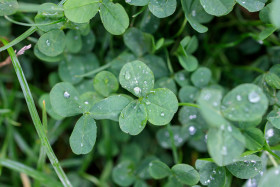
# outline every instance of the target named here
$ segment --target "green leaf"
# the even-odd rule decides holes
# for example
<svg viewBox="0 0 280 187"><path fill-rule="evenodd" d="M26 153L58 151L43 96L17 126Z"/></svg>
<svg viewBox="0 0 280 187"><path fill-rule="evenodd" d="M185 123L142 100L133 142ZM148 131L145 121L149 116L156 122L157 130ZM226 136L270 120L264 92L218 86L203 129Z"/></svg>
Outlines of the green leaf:
<svg viewBox="0 0 280 187"><path fill-rule="evenodd" d="M280 0L274 0L271 4L270 10L270 14L269 14L271 22L278 28L280 28L280 13L278 7L280 7Z"/></svg>
<svg viewBox="0 0 280 187"><path fill-rule="evenodd" d="M43 61L48 62L52 62L50 63L57 62L58 62L62 60L63 58L64 60L64 55L62 54L55 56L48 56L44 54L40 51L38 47L38 43L37 43L34 48L34 53L37 58Z"/></svg>
<svg viewBox="0 0 280 187"><path fill-rule="evenodd" d="M252 178L258 174L259 174L260 171L262 171L262 163L261 158L255 155L247 155L249 156L242 157L238 159L238 160L231 164L226 166L229 171L235 176L241 179L247 179Z"/></svg>
<svg viewBox="0 0 280 187"><path fill-rule="evenodd" d="M197 184L199 182L200 176L199 178L199 174L192 166L185 164L176 164L170 169L173 171L173 175L175 176L177 180L186 185L192 185L190 186Z"/></svg>
<svg viewBox="0 0 280 187"><path fill-rule="evenodd" d="M67 32L66 37L66 50L70 53L77 53L81 50L82 46L82 40L80 32L76 30L71 30Z"/></svg>
<svg viewBox="0 0 280 187"><path fill-rule="evenodd" d="M210 129L207 134L207 144L208 150L211 156L217 165L222 166L227 165L231 163L243 153L244 147L242 143L241 144L240 139L236 139L235 136L238 136L239 130L235 128L229 124L224 124L226 125L223 125L219 128L210 128Z"/></svg>
<svg viewBox="0 0 280 187"><path fill-rule="evenodd" d="M200 95L198 99L198 102L200 106L200 110L207 123L211 126L216 127L218 127L222 125L227 123L227 122L221 113L220 108L222 96L222 92L220 90L216 89L208 88L206 88L202 90Z"/></svg>
<svg viewBox="0 0 280 187"><path fill-rule="evenodd" d="M59 30L52 30L42 35L39 39L37 44L40 51L41 52L45 55L53 57L58 55L62 53L64 50L66 44L65 41L65 35L63 31Z"/></svg>
<svg viewBox="0 0 280 187"><path fill-rule="evenodd" d="M276 184L280 184L280 179L279 175L280 171L280 166L272 168L271 168L265 172L263 176L261 178L259 182L258 187L262 187L275 186Z"/></svg>
<svg viewBox="0 0 280 187"><path fill-rule="evenodd" d="M84 114L77 122L74 128L69 140L72 151L76 154L86 154L90 152L92 150L96 140L97 129L95 121L90 115L86 114Z"/></svg>
<svg viewBox="0 0 280 187"><path fill-rule="evenodd" d="M178 96L180 101L186 103L191 103L195 101L198 96L199 92L199 90L195 87L187 85L187 86L182 87L179 91L179 92Z"/></svg>
<svg viewBox="0 0 280 187"><path fill-rule="evenodd" d="M109 119L114 121L118 121L119 120L119 116L122 110L131 102L131 98L128 97L124 95L113 95L98 102L90 109L90 113L92 114L95 119Z"/></svg>
<svg viewBox="0 0 280 187"><path fill-rule="evenodd" d="M243 134L245 138L245 147L250 150L254 151L255 150L260 150L263 146L265 142L264 134L263 133L260 129L256 128L248 128L243 131Z"/></svg>
<svg viewBox="0 0 280 187"><path fill-rule="evenodd" d="M275 127L278 129L280 129L280 109L276 110L278 111L274 110L272 111L268 114L267 118L270 123Z"/></svg>
<svg viewBox="0 0 280 187"><path fill-rule="evenodd" d="M197 69L198 65L198 61L197 60L194 56L185 54L181 55L178 55L179 62L184 69L190 72L195 71L193 70Z"/></svg>
<svg viewBox="0 0 280 187"><path fill-rule="evenodd" d="M103 72L99 72L95 77L93 81L93 84L94 88L99 94L105 96L103 97L107 97L111 94L117 91L119 87L119 84L117 79L113 73L106 71L101 71Z"/></svg>
<svg viewBox="0 0 280 187"><path fill-rule="evenodd" d="M144 33L140 30L136 28L132 27L133 28L129 28L125 33L123 37L125 45L137 56L142 56L146 53L148 52L152 52L153 48L153 36L146 33Z"/></svg>
<svg viewBox="0 0 280 187"><path fill-rule="evenodd" d="M268 121L266 124L265 129L265 138L267 143L272 146L277 145L280 141L280 129L276 128Z"/></svg>
<svg viewBox="0 0 280 187"><path fill-rule="evenodd" d="M76 84L82 81L83 78L79 77L76 77L76 75L79 75L84 73L85 69L82 62L84 60L82 56L77 56L67 55L66 58L59 63L58 74L59 72L59 76L63 82L69 82L73 84Z"/></svg>
<svg viewBox="0 0 280 187"><path fill-rule="evenodd" d="M95 16L99 9L100 4L98 0L85 0L81 1L77 0L67 0L64 4L64 12L66 17L71 21L77 23L84 23L88 22Z"/></svg>
<svg viewBox="0 0 280 187"><path fill-rule="evenodd" d="M261 89L257 86L253 84L243 84L236 87L227 94L224 98L222 102L222 112L227 119L234 121L243 121L243 122L256 120L262 117L266 111L268 107L268 100L266 96Z"/></svg>
<svg viewBox="0 0 280 187"><path fill-rule="evenodd" d="M136 100L135 100L131 102L122 110L122 111L119 118L119 124L122 131L129 134L133 135L137 135L138 134L145 128L147 120L147 113L145 105Z"/></svg>
<svg viewBox="0 0 280 187"><path fill-rule="evenodd" d="M17 0L0 0L0 16L9 15L14 14L17 10L19 6Z"/></svg>
<svg viewBox="0 0 280 187"><path fill-rule="evenodd" d="M121 86L129 91L133 94L138 97L143 97L147 95L151 90L154 86L154 77L153 73L147 65L146 65L142 62L138 60L131 62L124 65L119 75L119 79Z"/></svg>
<svg viewBox="0 0 280 187"><path fill-rule="evenodd" d="M166 88L170 90L176 95L177 93L177 87L175 82L173 78L164 77L159 79L155 82L155 86L153 87L158 88Z"/></svg>
<svg viewBox="0 0 280 187"><path fill-rule="evenodd" d="M236 0L200 0L201 4L206 12L211 15L218 16L226 15L227 14L232 11L233 8L236 2L234 1Z"/></svg>
<svg viewBox="0 0 280 187"><path fill-rule="evenodd" d="M129 18L125 10L121 5L117 3L115 4L108 0L103 0L100 7L100 14L101 20L104 26L107 31L114 35L119 35L123 34L128 27L129 25Z"/></svg>
<svg viewBox="0 0 280 187"><path fill-rule="evenodd" d="M176 147L180 147L181 146L185 143L189 136L187 131L186 133L186 128L182 128L181 126L171 126L171 130L173 135L173 140ZM164 127L157 131L156 136L157 140L161 147L168 149L172 148L172 144L171 140L172 140L171 136L167 127Z"/></svg>
<svg viewBox="0 0 280 187"><path fill-rule="evenodd" d="M149 9L152 13L154 15L159 18L163 18L167 17L171 15L175 12L177 4L177 1L175 0L167 0L169 1L163 0L150 0L149 5L148 4Z"/></svg>
<svg viewBox="0 0 280 187"><path fill-rule="evenodd" d="M225 183L226 179L226 171L224 167L220 167L215 164L216 163L211 162L207 162L202 165L202 167L198 168L197 165L198 162L202 160L197 160L196 164L196 168L199 169L200 180L201 184L206 185L209 187L223 187Z"/></svg>
<svg viewBox="0 0 280 187"><path fill-rule="evenodd" d="M49 115L53 118L57 120L62 120L63 118L63 117L54 112L53 108L52 107L50 102L50 98L49 94L43 94L39 99L39 104L42 109L43 107L43 101L45 101L46 110Z"/></svg>
<svg viewBox="0 0 280 187"><path fill-rule="evenodd" d="M55 85L52 89L50 93L50 100L54 111L58 114L64 117L73 116L78 114L83 113L83 106L79 98L79 94L75 88L69 83L63 82Z"/></svg>
<svg viewBox="0 0 280 187"><path fill-rule="evenodd" d="M115 167L114 167L112 171L112 175L113 181L117 184L121 186L130 186L135 180L135 176L133 175L134 169L134 164L130 161L127 160L120 163Z"/></svg>
<svg viewBox="0 0 280 187"><path fill-rule="evenodd" d="M203 120L198 108L197 108L190 106L183 106L180 110L178 115L180 123L184 125L187 125L193 122L202 122Z"/></svg>
<svg viewBox="0 0 280 187"><path fill-rule="evenodd" d="M154 125L165 125L169 123L172 119L175 113L177 112L178 108L178 102L177 98L173 92L168 89L164 88L159 88L154 90L143 99L143 103L145 103L147 108L148 114L148 121Z"/></svg>
<svg viewBox="0 0 280 187"><path fill-rule="evenodd" d="M180 70L182 71L179 71L175 73L175 77L174 77L176 81L177 85L178 83L180 87L185 87L183 86L189 85L189 72L185 70Z"/></svg>
<svg viewBox="0 0 280 187"><path fill-rule="evenodd" d="M266 0L236 0L236 2L245 8L250 12L255 12L259 11L264 7L266 2L268 1Z"/></svg>
<svg viewBox="0 0 280 187"><path fill-rule="evenodd" d="M40 9L43 9L39 11L38 12L34 19L36 24L38 24L37 28L38 27L41 30L45 32L56 29L60 29L65 23L64 21L59 23L44 25L39 25L41 24L45 24L54 22L62 19L64 16L63 12L55 10L59 8L58 5L57 5L53 3L45 3L40 5Z"/></svg>
<svg viewBox="0 0 280 187"><path fill-rule="evenodd" d="M207 32L208 30L209 29L201 24L202 23L206 23L210 21L213 17L214 16L207 14L198 0L191 0L189 1L181 0L181 2L185 15L185 16L192 27L194 29L198 32L201 33Z"/></svg>
<svg viewBox="0 0 280 187"><path fill-rule="evenodd" d="M272 87L278 89L280 89L280 80L279 76L273 73L269 72L267 73L266 73L264 77L267 84Z"/></svg>
<svg viewBox="0 0 280 187"><path fill-rule="evenodd" d="M87 92L83 93L80 97L81 102L86 104L85 107L85 111L90 111L90 110L94 105L96 103L103 99L103 97L96 92Z"/></svg>
<svg viewBox="0 0 280 187"><path fill-rule="evenodd" d="M160 78L169 76L169 71L167 67L166 62L161 57L150 54L149 54L145 56L140 58L140 60L146 64L152 71L154 75L155 79L159 79Z"/></svg>
<svg viewBox="0 0 280 187"><path fill-rule="evenodd" d="M191 76L191 80L193 84L197 87L203 87L207 86L211 79L212 74L210 70L208 68L204 67L201 67L197 69Z"/></svg>
<svg viewBox="0 0 280 187"><path fill-rule="evenodd" d="M150 161L148 172L149 170L149 174L155 179L161 179L166 177L170 175L171 173L171 169L164 163L159 160L155 160L151 162Z"/></svg>

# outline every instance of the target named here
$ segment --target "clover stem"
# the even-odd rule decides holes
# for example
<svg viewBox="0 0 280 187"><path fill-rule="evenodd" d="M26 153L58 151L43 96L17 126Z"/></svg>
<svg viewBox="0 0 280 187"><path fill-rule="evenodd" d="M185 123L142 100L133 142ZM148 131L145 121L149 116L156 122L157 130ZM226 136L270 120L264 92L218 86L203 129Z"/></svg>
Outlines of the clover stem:
<svg viewBox="0 0 280 187"><path fill-rule="evenodd" d="M113 64L110 63L108 63L92 71L88 72L84 74L79 75L75 75L75 77L87 77L95 74L108 68Z"/></svg>
<svg viewBox="0 0 280 187"><path fill-rule="evenodd" d="M199 105L192 103L178 103L178 106L189 106L193 107L200 108Z"/></svg>
<svg viewBox="0 0 280 187"><path fill-rule="evenodd" d="M168 124L167 125L167 130L168 130L171 143L173 157L174 159L174 163L177 164L178 164L178 155L174 140L174 135L172 130L171 127L170 123Z"/></svg>
<svg viewBox="0 0 280 187"><path fill-rule="evenodd" d="M30 90L27 82L17 57L12 47L8 47L8 51L17 76L24 95L30 114L36 130L38 135L49 159L57 175L64 186L68 187L72 187L72 186L66 175L61 167L59 162L53 150L52 149L46 134L45 131L44 127L42 124L37 110ZM6 47L8 43L5 39L1 38L0 39ZM36 29L35 27L34 32Z"/></svg>
<svg viewBox="0 0 280 187"><path fill-rule="evenodd" d="M174 73L174 72L170 59L169 54L166 48L165 47L165 52L167 61L167 65L169 70L172 76Z"/></svg>

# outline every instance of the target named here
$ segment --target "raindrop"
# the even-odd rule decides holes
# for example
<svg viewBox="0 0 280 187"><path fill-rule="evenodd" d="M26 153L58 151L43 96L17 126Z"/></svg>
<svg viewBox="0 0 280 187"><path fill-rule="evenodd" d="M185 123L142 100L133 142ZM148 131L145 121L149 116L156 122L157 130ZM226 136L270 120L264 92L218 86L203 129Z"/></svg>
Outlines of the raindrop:
<svg viewBox="0 0 280 187"><path fill-rule="evenodd" d="M84 102L86 105L90 103L87 101Z"/></svg>
<svg viewBox="0 0 280 187"><path fill-rule="evenodd" d="M82 148L84 146L82 142L81 145Z"/></svg>
<svg viewBox="0 0 280 187"><path fill-rule="evenodd" d="M70 96L70 95L66 90L64 93L64 97L67 98L71 97Z"/></svg>
<svg viewBox="0 0 280 187"><path fill-rule="evenodd" d="M269 139L271 137L275 134L274 133L273 129L269 129L268 131L267 129L266 135Z"/></svg>
<svg viewBox="0 0 280 187"><path fill-rule="evenodd" d="M193 126L191 126L188 128L190 135L194 135L196 132L196 128Z"/></svg>
<svg viewBox="0 0 280 187"><path fill-rule="evenodd" d="M279 174L279 170L277 170L279 169L275 170L275 174L278 175Z"/></svg>
<svg viewBox="0 0 280 187"><path fill-rule="evenodd" d="M46 40L46 45L49 46L50 46L50 44L49 40Z"/></svg>
<svg viewBox="0 0 280 187"><path fill-rule="evenodd" d="M189 118L190 120L195 119L198 117L194 114L195 115L190 115Z"/></svg>
<svg viewBox="0 0 280 187"><path fill-rule="evenodd" d="M137 96L141 91L141 88L137 87L136 88L135 86L134 91Z"/></svg>
<svg viewBox="0 0 280 187"><path fill-rule="evenodd" d="M227 147L223 146L221 152L222 155L227 155Z"/></svg>
<svg viewBox="0 0 280 187"><path fill-rule="evenodd" d="M146 105L150 105L152 103L148 101L147 100Z"/></svg>
<svg viewBox="0 0 280 187"><path fill-rule="evenodd" d="M162 117L166 115L164 113L163 111L160 115L161 115Z"/></svg>
<svg viewBox="0 0 280 187"><path fill-rule="evenodd" d="M253 91L249 93L248 98L251 103L256 103L260 101L260 97L259 94L254 91Z"/></svg>
<svg viewBox="0 0 280 187"><path fill-rule="evenodd" d="M196 15L196 11L194 10L192 10L192 16L195 17Z"/></svg>
<svg viewBox="0 0 280 187"><path fill-rule="evenodd" d="M131 76L129 72L130 71L126 71L125 75L125 79L128 80L132 77Z"/></svg>
<svg viewBox="0 0 280 187"><path fill-rule="evenodd" d="M233 127L229 126L227 128L229 132L232 132L232 128Z"/></svg>
<svg viewBox="0 0 280 187"><path fill-rule="evenodd" d="M236 96L237 101L241 101L242 99L243 98L239 95Z"/></svg>

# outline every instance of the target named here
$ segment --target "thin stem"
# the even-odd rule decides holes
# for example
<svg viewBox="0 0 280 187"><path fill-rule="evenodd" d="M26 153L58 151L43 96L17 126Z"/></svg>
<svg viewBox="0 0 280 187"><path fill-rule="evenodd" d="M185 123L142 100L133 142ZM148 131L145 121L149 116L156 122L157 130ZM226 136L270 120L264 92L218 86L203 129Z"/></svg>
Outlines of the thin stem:
<svg viewBox="0 0 280 187"><path fill-rule="evenodd" d="M169 70L172 76L174 73L174 72L170 59L169 54L167 50L167 48L165 48L165 52L167 61L167 65Z"/></svg>
<svg viewBox="0 0 280 187"><path fill-rule="evenodd" d="M278 167L278 165L274 158L270 153L266 152L266 153L268 156L274 167Z"/></svg>
<svg viewBox="0 0 280 187"><path fill-rule="evenodd" d="M167 124L167 129L169 133L170 137L169 135L171 141L172 151L173 156L174 160L174 163L177 164L178 164L178 155L177 150L175 145L173 132L171 128L170 124Z"/></svg>
<svg viewBox="0 0 280 187"><path fill-rule="evenodd" d="M81 176L86 179L90 181L97 186L101 186L101 182L98 180L99 179L95 177L86 173L82 173Z"/></svg>
<svg viewBox="0 0 280 187"><path fill-rule="evenodd" d="M52 6L48 7L48 6L43 7L39 4L27 3L20 2L19 5L18 12L30 12L47 11L63 11L63 8L60 6L56 6L50 7Z"/></svg>
<svg viewBox="0 0 280 187"><path fill-rule="evenodd" d="M0 48L0 52L1 52L17 44L32 34L37 30L37 27L34 26L30 28L18 37L12 41L8 43L6 42L5 42L6 44L2 47Z"/></svg>
<svg viewBox="0 0 280 187"><path fill-rule="evenodd" d="M264 150L265 150L279 160L280 160L280 157L272 151L267 143L264 145Z"/></svg>
<svg viewBox="0 0 280 187"><path fill-rule="evenodd" d="M11 47L7 49L10 56L15 70L26 101L32 120L38 135L50 161L59 178L64 186L68 187L72 187L72 186L66 175L61 167L59 162L51 147L43 126L39 117L33 98L28 85L17 57L13 49ZM0 39L3 43L3 44L7 45L8 43L5 39L1 38Z"/></svg>
<svg viewBox="0 0 280 187"><path fill-rule="evenodd" d="M193 107L200 108L199 105L192 103L179 103L178 106L189 106Z"/></svg>
<svg viewBox="0 0 280 187"><path fill-rule="evenodd" d="M95 74L108 68L113 64L109 63L107 64L106 64L94 70L81 75L75 75L75 77L87 77Z"/></svg>
<svg viewBox="0 0 280 187"><path fill-rule="evenodd" d="M181 35L183 31L184 30L187 23L187 19L185 18L179 30L178 31L172 38L175 38Z"/></svg>
<svg viewBox="0 0 280 187"><path fill-rule="evenodd" d="M30 23L25 23L16 21L5 15L4 17L6 17L4 18L11 22L18 25L31 27L34 26L39 26L50 25L65 21L65 18L63 18L59 20L47 23L38 24L34 23L28 24Z"/></svg>

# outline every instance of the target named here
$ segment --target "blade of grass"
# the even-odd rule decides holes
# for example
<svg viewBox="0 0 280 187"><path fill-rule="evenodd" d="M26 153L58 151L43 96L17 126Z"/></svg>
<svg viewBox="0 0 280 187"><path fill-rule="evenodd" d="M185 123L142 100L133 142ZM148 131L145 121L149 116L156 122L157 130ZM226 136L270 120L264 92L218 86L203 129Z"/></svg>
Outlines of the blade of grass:
<svg viewBox="0 0 280 187"><path fill-rule="evenodd" d="M7 159L0 158L0 165L1 165L15 171L22 173L24 173L33 178L37 180L39 180L46 186L61 186L61 184L50 176L38 171L37 171L34 169L18 162L17 162Z"/></svg>
<svg viewBox="0 0 280 187"><path fill-rule="evenodd" d="M68 187L72 186L66 175L61 167L59 162L51 147L43 126L39 117L33 98L29 88L21 67L17 57L13 49L11 47L7 49L10 56L19 81L26 100L29 111L36 130L38 135L50 161L52 165L63 185ZM7 45L8 42L4 39L0 38L4 45Z"/></svg>

